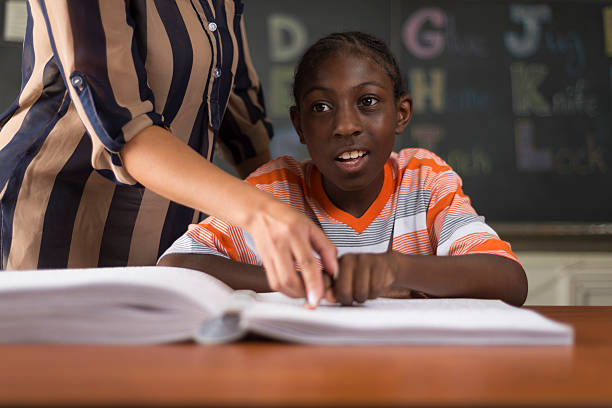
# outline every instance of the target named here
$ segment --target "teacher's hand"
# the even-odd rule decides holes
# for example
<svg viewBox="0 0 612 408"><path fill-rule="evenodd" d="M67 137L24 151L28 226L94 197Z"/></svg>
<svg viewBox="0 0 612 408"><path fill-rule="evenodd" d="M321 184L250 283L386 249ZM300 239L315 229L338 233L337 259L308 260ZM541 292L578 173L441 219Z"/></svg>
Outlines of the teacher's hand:
<svg viewBox="0 0 612 408"><path fill-rule="evenodd" d="M203 158L192 149L161 127L151 126L140 133L127 143L121 153L125 168L140 183L155 192L174 201L221 219L247 230L252 236L266 271L267 278L272 289L294 297L307 297L310 305L315 308L324 294L323 278L321 268L315 257L315 252L319 254L324 269L335 276L337 269L336 248L316 225L305 216L263 191L223 171ZM296 265L301 269L302 278L297 274Z"/></svg>
<svg viewBox="0 0 612 408"><path fill-rule="evenodd" d="M279 291L291 297L307 297L309 306L313 308L318 305L325 291L322 268L328 273L335 275L338 268L336 248L316 225L304 215L274 199L267 202L263 209L254 212L247 224L247 231L252 235L266 271L268 282L272 290ZM318 263L315 257L315 252L319 254L322 266ZM297 271L296 266L301 270L301 278Z"/></svg>

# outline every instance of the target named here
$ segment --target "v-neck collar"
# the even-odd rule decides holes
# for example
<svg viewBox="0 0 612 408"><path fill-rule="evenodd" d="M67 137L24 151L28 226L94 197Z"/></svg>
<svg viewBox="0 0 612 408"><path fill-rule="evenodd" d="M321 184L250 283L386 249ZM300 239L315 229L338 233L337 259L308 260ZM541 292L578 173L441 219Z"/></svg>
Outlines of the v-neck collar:
<svg viewBox="0 0 612 408"><path fill-rule="evenodd" d="M390 163L388 161L384 167L384 179L382 187L377 197L374 201L361 217L358 218L339 208L330 200L324 189L322 182L322 176L319 170L313 165L311 176L311 183L313 196L330 216L354 229L358 233L362 233L372 222L379 214L385 206L394 190L393 173Z"/></svg>

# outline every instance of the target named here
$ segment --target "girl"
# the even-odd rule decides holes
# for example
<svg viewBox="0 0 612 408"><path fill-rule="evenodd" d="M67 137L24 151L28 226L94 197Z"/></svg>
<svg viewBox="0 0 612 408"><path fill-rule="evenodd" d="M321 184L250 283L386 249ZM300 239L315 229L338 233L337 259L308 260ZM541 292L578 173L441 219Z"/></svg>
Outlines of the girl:
<svg viewBox="0 0 612 408"><path fill-rule="evenodd" d="M403 132L411 118L411 100L405 89L397 62L384 43L376 38L359 32L333 34L320 40L307 50L296 69L294 84L295 105L290 110L291 119L302 143L307 145L312 159L299 163L288 157L282 157L261 167L247 179L253 185L276 196L317 222L339 251L339 268L327 291L327 299L347 305L399 291L423 296L497 298L514 305L522 305L528 292L524 270L507 244L476 214L462 188L459 176L439 157L424 149L405 149L396 154L392 152L395 136ZM259 256L248 232L214 218L193 226L161 257L160 264L200 269L221 279L233 287L265 291L276 288L266 280Z"/></svg>

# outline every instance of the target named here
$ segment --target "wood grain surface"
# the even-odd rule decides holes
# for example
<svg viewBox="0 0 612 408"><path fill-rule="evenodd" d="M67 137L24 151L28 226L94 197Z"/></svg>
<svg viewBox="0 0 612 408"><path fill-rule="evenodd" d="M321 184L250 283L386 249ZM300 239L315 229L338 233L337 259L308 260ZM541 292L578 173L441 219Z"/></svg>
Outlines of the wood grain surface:
<svg viewBox="0 0 612 408"><path fill-rule="evenodd" d="M421 346L366 347L309 346L255 339L219 346L200 346L190 343L153 346L82 346L0 345L0 406L257 406L367 406L496 407L519 406L542 407L581 407L612 406L612 307L545 306L532 308L551 318L574 325L577 340L573 346L544 347L540 346L504 347L494 346Z"/></svg>

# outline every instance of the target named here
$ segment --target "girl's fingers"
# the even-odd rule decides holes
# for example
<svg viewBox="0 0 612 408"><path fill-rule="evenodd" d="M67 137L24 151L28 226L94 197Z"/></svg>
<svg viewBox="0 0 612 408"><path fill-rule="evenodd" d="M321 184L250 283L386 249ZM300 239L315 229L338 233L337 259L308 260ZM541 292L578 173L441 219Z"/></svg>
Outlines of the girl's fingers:
<svg viewBox="0 0 612 408"><path fill-rule="evenodd" d="M377 298L382 295L383 291L385 287L385 273L383 273L379 270L373 270L370 274L370 288L369 299L373 299Z"/></svg>
<svg viewBox="0 0 612 408"><path fill-rule="evenodd" d="M370 288L370 278L371 270L369 263L360 265L356 265L357 267L353 274L354 275L353 282L353 296L354 300L360 303L364 302L368 299Z"/></svg>
<svg viewBox="0 0 612 408"><path fill-rule="evenodd" d="M345 255L340 260L338 265L339 267L337 276L334 283L334 295L338 302L344 305L351 305L353 302L353 287L354 257Z"/></svg>
<svg viewBox="0 0 612 408"><path fill-rule="evenodd" d="M328 302L332 304L337 303L337 299L335 297L333 293L333 289L331 288L327 288L325 292L324 299Z"/></svg>

